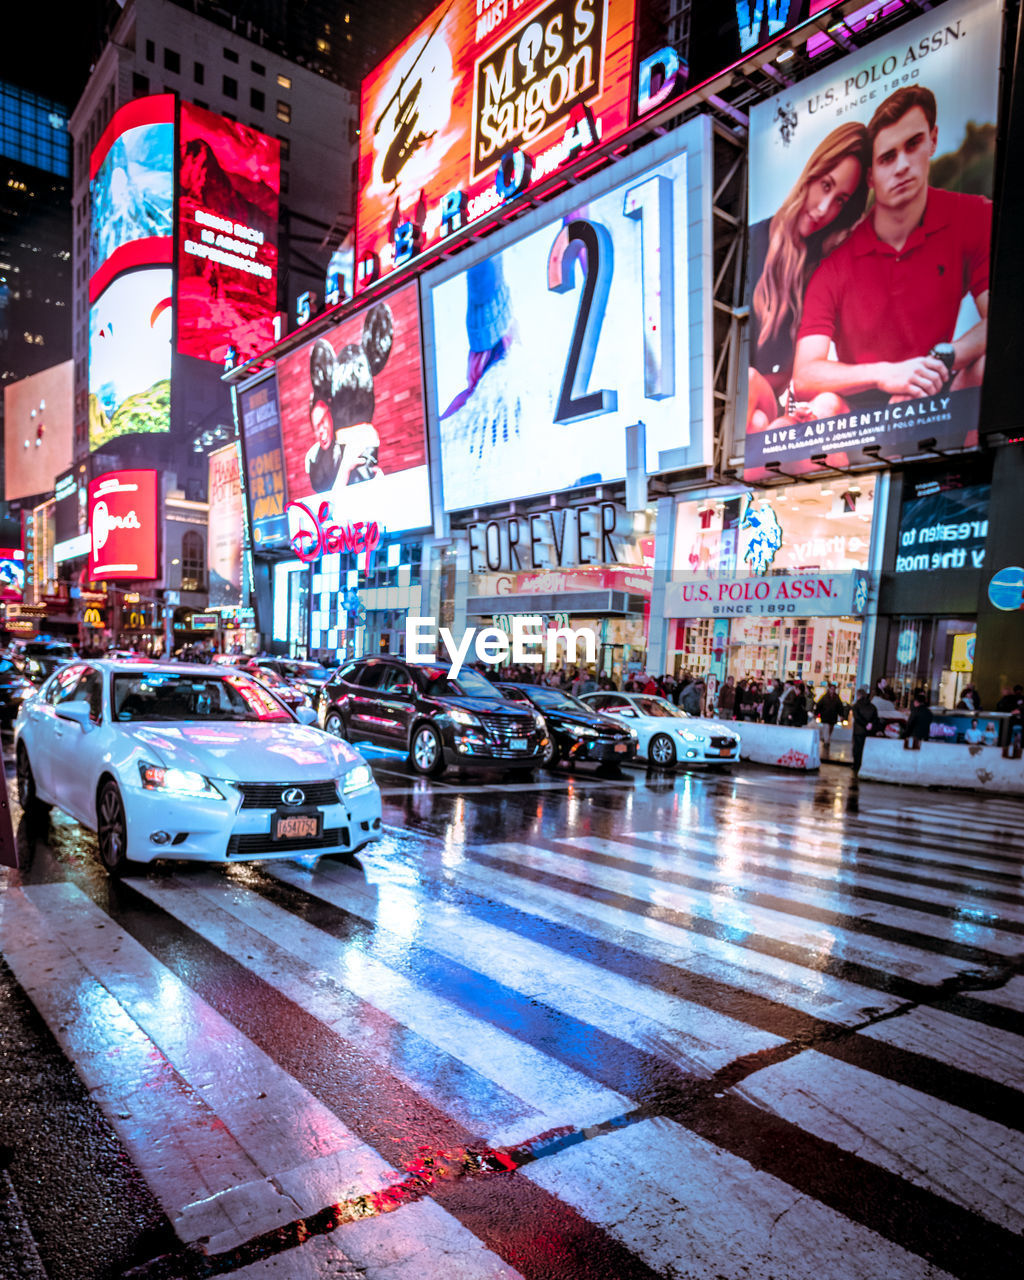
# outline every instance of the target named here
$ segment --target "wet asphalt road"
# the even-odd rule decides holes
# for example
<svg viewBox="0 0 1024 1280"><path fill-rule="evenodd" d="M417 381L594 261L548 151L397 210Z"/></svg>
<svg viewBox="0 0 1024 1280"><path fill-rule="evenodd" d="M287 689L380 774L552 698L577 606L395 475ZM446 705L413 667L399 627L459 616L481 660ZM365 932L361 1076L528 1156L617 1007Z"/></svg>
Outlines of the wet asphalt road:
<svg viewBox="0 0 1024 1280"><path fill-rule="evenodd" d="M849 770L829 764L811 778L741 766L730 773L567 773L514 784L493 775L423 782L381 759L386 835L354 864L329 860L203 868L178 862L112 886L96 863L92 838L58 814L39 832L19 823L23 868L0 874L0 1157L1 1277L380 1277L611 1280L653 1276L796 1280L1008 1275L1018 1273L1024 1216L1024 915L1020 803L855 783Z"/></svg>

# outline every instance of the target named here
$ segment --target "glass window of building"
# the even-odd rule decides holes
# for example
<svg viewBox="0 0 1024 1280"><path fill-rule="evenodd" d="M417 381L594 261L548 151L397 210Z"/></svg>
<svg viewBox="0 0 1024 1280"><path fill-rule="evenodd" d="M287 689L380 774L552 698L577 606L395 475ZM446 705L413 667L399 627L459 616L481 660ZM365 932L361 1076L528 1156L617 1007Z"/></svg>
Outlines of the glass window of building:
<svg viewBox="0 0 1024 1280"><path fill-rule="evenodd" d="M227 47L224 47L223 54L225 60L237 64L239 61L239 56L237 52Z"/></svg>
<svg viewBox="0 0 1024 1280"><path fill-rule="evenodd" d="M223 76L222 90L225 97L232 99L237 99L238 95L238 81L232 77Z"/></svg>
<svg viewBox="0 0 1024 1280"><path fill-rule="evenodd" d="M290 104L278 99L276 109L277 120L287 123L291 122L291 109Z"/></svg>
<svg viewBox="0 0 1024 1280"><path fill-rule="evenodd" d="M205 75L205 68L203 63L196 61L194 64L194 80L196 84L204 85Z"/></svg>
<svg viewBox="0 0 1024 1280"><path fill-rule="evenodd" d="M180 56L178 52L166 47L163 52L164 58L164 69L175 74L180 73Z"/></svg>
<svg viewBox="0 0 1024 1280"><path fill-rule="evenodd" d="M291 78L286 75L279 73L277 76L277 83L279 87L286 89L290 89L292 86Z"/></svg>
<svg viewBox="0 0 1024 1280"><path fill-rule="evenodd" d="M185 591L200 591L205 589L205 550L202 536L190 530L183 535L181 547L181 589Z"/></svg>
<svg viewBox="0 0 1024 1280"><path fill-rule="evenodd" d="M250 104L253 110L262 111L265 109L265 97L264 92L255 88L250 88Z"/></svg>

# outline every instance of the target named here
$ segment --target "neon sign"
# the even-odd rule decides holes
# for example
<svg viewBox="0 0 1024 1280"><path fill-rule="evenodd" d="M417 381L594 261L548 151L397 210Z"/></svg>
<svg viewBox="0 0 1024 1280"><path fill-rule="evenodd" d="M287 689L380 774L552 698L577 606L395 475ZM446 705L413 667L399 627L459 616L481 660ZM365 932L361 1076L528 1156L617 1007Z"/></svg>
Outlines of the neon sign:
<svg viewBox="0 0 1024 1280"><path fill-rule="evenodd" d="M372 521L359 521L343 525L334 524L329 500L320 503L316 516L303 502L290 502L286 510L294 509L308 517L313 528L297 528L290 541L293 550L302 563L313 563L325 555L345 552L357 555L365 552L365 572L369 572L372 554L381 541L381 532L377 523Z"/></svg>

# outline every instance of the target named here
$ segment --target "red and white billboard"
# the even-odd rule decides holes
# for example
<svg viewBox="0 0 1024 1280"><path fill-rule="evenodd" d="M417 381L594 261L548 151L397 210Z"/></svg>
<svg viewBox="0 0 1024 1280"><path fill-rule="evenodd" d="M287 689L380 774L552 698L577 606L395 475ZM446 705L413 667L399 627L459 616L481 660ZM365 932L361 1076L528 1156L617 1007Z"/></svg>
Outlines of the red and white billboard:
<svg viewBox="0 0 1024 1280"><path fill-rule="evenodd" d="M240 471L239 446L234 442L209 454L209 506L208 529L209 604L212 608L239 605L241 598L242 562L242 536L243 516Z"/></svg>
<svg viewBox="0 0 1024 1280"><path fill-rule="evenodd" d="M153 580L159 578L158 557L158 479L156 470L129 470L108 472L93 479L88 486L90 545L89 574L91 581L128 580L136 581Z"/></svg>
<svg viewBox="0 0 1024 1280"><path fill-rule="evenodd" d="M331 520L338 525L375 522L380 529L392 532L425 527L431 522L430 492L427 462L417 286L412 283L340 323L317 338L283 357L276 368L289 501L305 504L315 520L322 502L329 502ZM304 513L293 508L289 513L293 533Z"/></svg>
<svg viewBox="0 0 1024 1280"><path fill-rule="evenodd" d="M357 204L357 286L371 282L364 265L375 254L383 274L412 254L490 212L534 180L551 173L597 139L608 140L628 127L634 21L632 0L532 0L517 5L506 0L447 0L363 82Z"/></svg>
<svg viewBox="0 0 1024 1280"><path fill-rule="evenodd" d="M280 185L280 142L261 132L188 103L181 104L179 154L179 223L177 349L182 354L222 364L229 344L243 361L273 344L277 294L278 212Z"/></svg>

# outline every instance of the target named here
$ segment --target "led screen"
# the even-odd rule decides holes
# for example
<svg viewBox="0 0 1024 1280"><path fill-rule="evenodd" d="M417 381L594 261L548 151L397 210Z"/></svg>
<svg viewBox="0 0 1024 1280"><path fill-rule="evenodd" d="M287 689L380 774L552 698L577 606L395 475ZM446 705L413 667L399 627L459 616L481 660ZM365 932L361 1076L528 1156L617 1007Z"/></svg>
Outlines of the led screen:
<svg viewBox="0 0 1024 1280"><path fill-rule="evenodd" d="M242 569L242 531L243 519L238 445L233 443L209 454L209 506L208 529L209 601L211 607L231 606L240 604Z"/></svg>
<svg viewBox="0 0 1024 1280"><path fill-rule="evenodd" d="M24 553L17 549L0 549L0 601L19 601L23 599L25 580L25 570Z"/></svg>
<svg viewBox="0 0 1024 1280"><path fill-rule="evenodd" d="M108 472L93 479L88 490L90 540L89 576L92 581L123 580L141 581L157 579L158 575L158 546L157 473L151 469Z"/></svg>
<svg viewBox="0 0 1024 1280"><path fill-rule="evenodd" d="M633 26L632 0L542 0L517 4L504 0L447 0L362 83L357 209L357 261L375 253L384 272L395 266L394 227L421 225L423 247L442 236L442 199L462 197L462 209L451 229L480 218L503 202L495 189L498 164L515 147L529 155L535 179L553 171L598 136L607 141L628 126ZM414 246L408 236L400 240L399 257ZM502 180L523 180L509 171Z"/></svg>
<svg viewBox="0 0 1024 1280"><path fill-rule="evenodd" d="M243 361L273 344L277 295L278 209L280 186L280 142L256 130L188 103L182 105L180 127L178 302L178 352L222 364L230 345Z"/></svg>
<svg viewBox="0 0 1024 1280"><path fill-rule="evenodd" d="M335 523L375 522L381 530L394 532L429 525L431 519L423 402L417 288L411 284L350 318L286 356L278 363L277 372L289 500L307 504L315 516L319 501L329 500Z"/></svg>
<svg viewBox="0 0 1024 1280"><path fill-rule="evenodd" d="M4 475L5 497L9 501L52 492L55 476L70 465L73 447L73 361L67 361L4 386Z"/></svg>
<svg viewBox="0 0 1024 1280"><path fill-rule="evenodd" d="M746 440L746 478L811 472L826 464L884 460L975 444L985 347L1001 14L997 0L953 0L751 111L748 279L751 288L749 397Z"/></svg>
<svg viewBox="0 0 1024 1280"><path fill-rule="evenodd" d="M954 471L914 483L908 475L905 479L904 497L900 514L897 549L894 566L896 573L919 572L931 573L946 569L981 569L984 565L991 484L972 482L974 477Z"/></svg>
<svg viewBox="0 0 1024 1280"><path fill-rule="evenodd" d="M703 361L705 320L700 242L707 179L703 174L706 121L699 121L669 136L516 224L521 238L453 275L469 254L426 277L433 341L426 347L434 381L445 509L455 510L518 497L623 479L627 471L626 427L641 420L645 425L647 471L704 464L710 420L700 397L706 374L690 380Z"/></svg>
<svg viewBox="0 0 1024 1280"><path fill-rule="evenodd" d="M238 402L246 470L246 490L253 544L264 547L285 544L288 539L284 458L276 379L273 375L253 387L239 393Z"/></svg>
<svg viewBox="0 0 1024 1280"><path fill-rule="evenodd" d="M144 264L170 263L172 255L174 164L174 96L167 94L133 100L115 114L93 152L90 165L90 302L95 300L117 272Z"/></svg>
<svg viewBox="0 0 1024 1280"><path fill-rule="evenodd" d="M170 394L172 310L172 270L152 267L117 276L90 309L89 376L89 450L96 449L125 434L169 431L170 423Z"/></svg>

